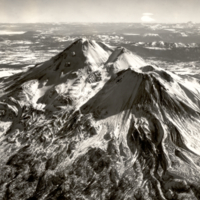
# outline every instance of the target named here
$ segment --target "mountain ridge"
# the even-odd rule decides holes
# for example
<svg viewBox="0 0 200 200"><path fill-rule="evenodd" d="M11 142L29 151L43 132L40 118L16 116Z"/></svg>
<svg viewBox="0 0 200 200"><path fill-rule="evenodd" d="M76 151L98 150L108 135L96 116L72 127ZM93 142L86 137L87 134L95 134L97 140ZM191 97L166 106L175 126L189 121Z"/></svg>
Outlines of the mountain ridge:
<svg viewBox="0 0 200 200"><path fill-rule="evenodd" d="M62 52L51 59L32 68L28 71L3 80L1 84L5 85L5 93L0 96L1 125L4 129L0 137L2 162L0 167L3 174L0 180L5 187L0 187L2 199L43 199L47 200L54 199L122 199L126 200L133 199L177 199L188 198L199 199L199 191L200 146L199 133L200 127L199 123L200 117L200 85L198 80L180 77L176 74L152 65L148 65L145 61L134 53L122 47L112 47L106 44L79 38Z"/></svg>

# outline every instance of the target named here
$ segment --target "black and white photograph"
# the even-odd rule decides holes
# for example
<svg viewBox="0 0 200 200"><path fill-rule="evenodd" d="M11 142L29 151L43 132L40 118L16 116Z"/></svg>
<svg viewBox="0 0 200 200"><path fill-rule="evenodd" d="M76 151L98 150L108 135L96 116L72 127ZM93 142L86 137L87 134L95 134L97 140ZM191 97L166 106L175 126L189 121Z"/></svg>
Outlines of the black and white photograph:
<svg viewBox="0 0 200 200"><path fill-rule="evenodd" d="M12 0L0 0L0 200L200 200L200 0Z"/></svg>

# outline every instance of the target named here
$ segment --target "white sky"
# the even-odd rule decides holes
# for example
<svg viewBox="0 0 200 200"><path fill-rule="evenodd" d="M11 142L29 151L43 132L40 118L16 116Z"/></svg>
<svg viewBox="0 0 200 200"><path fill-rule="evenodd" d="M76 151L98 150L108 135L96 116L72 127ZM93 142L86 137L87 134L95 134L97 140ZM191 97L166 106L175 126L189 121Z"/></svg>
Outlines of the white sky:
<svg viewBox="0 0 200 200"><path fill-rule="evenodd" d="M122 0L54 0L0 0L0 23L7 23L52 22L137 22L146 21L153 22L155 19L155 22L169 22L174 23L191 21L196 22L200 22L200 0ZM152 13L154 15L148 15L148 13ZM147 13L147 15L143 15L143 13Z"/></svg>

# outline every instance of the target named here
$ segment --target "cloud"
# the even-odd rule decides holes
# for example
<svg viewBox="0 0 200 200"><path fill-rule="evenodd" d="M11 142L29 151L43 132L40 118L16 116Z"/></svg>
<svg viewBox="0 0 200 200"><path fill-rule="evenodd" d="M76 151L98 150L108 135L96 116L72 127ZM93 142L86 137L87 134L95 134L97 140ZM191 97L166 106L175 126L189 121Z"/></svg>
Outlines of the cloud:
<svg viewBox="0 0 200 200"><path fill-rule="evenodd" d="M154 14L152 13L143 13L143 15L148 16L150 16Z"/></svg>
<svg viewBox="0 0 200 200"><path fill-rule="evenodd" d="M142 15L141 20L143 22L151 23L149 22L153 22L156 20L150 16L154 15L151 13L143 13L143 17Z"/></svg>

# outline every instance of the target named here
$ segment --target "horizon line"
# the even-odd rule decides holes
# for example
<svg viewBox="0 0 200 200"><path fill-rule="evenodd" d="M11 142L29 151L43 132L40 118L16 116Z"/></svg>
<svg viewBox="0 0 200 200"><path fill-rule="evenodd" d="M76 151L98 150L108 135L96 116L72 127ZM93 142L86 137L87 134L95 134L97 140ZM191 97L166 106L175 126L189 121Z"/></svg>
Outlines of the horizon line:
<svg viewBox="0 0 200 200"><path fill-rule="evenodd" d="M47 24L51 23L62 24L60 23L67 24L74 24L72 23L81 24L83 23L88 24L109 24L107 23L111 24L122 23L126 24L124 23L131 24L185 24L191 22L195 24L199 24L200 22L186 21L188 22L55 22L51 21L53 22L0 22L0 24Z"/></svg>

